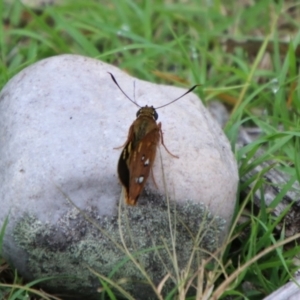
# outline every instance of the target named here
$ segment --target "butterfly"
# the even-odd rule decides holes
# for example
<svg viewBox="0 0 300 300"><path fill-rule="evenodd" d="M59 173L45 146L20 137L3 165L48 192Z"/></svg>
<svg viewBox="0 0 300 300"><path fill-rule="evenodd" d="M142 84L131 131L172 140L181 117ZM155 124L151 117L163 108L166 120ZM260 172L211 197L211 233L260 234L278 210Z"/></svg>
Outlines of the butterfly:
<svg viewBox="0 0 300 300"><path fill-rule="evenodd" d="M157 148L160 142L171 156L178 158L178 156L173 155L167 148L164 143L161 122L157 123L158 115L156 110L166 106L178 100L195 89L199 85L195 85L182 95L174 100L164 105L155 108L147 105L142 107L130 98L126 94L119 85L114 76L110 73L109 73L113 81L124 95L139 108L136 114L136 119L129 128L128 136L118 162L118 167L117 167L119 179L125 190L125 203L129 205L136 205L137 202L140 195L143 190L152 168L155 158Z"/></svg>

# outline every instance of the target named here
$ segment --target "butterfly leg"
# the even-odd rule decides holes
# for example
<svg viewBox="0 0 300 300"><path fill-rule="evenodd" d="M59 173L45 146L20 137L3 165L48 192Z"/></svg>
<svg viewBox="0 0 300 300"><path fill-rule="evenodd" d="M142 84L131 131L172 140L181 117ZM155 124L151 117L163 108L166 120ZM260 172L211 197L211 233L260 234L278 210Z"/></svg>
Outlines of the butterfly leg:
<svg viewBox="0 0 300 300"><path fill-rule="evenodd" d="M127 141L121 146L112 148L115 150L121 149L121 148L125 147L125 146L127 142Z"/></svg>
<svg viewBox="0 0 300 300"><path fill-rule="evenodd" d="M161 140L161 142L165 149L169 154L175 158L180 158L177 156L172 154L167 148L164 143L163 138L163 133L161 127L161 123L159 123L158 126L160 134Z"/></svg>
<svg viewBox="0 0 300 300"><path fill-rule="evenodd" d="M128 136L126 141L123 145L118 147L114 147L113 149L119 149L125 147L129 141L131 141L133 137L133 126L131 126L129 130Z"/></svg>

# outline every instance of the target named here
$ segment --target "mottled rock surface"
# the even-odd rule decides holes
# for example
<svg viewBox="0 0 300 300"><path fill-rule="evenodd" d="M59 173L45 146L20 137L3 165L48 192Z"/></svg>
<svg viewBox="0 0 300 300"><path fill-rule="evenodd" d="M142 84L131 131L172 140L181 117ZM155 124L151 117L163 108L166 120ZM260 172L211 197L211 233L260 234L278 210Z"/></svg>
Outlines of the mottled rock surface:
<svg viewBox="0 0 300 300"><path fill-rule="evenodd" d="M157 111L164 135L164 142L171 152L178 155L179 159L172 158L161 146L154 164L153 172L157 188L150 177L136 207L118 207L121 191L116 168L121 149L112 149L124 144L138 108L126 99L113 82L107 72L112 72L129 97L133 97L133 85L135 81L135 100L141 105L160 106L180 96L186 89L154 84L133 78L115 67L93 59L75 55L63 55L43 60L25 69L9 81L0 94L0 196L1 202L0 225L8 215L9 219L3 246L4 255L28 280L49 276L66 274L74 277L43 282L43 287L66 292L75 291L78 295L96 292L99 282L87 267L108 276L118 263L123 262L112 277L137 280L144 278L132 262L125 262L124 241L131 253L140 253L137 258L157 285L166 273L165 266L173 270L171 259L164 247L172 244L170 229L176 229L176 247L180 267L184 267L195 244L212 252L225 237L229 227L235 204L238 179L236 162L225 135L195 94L190 94L178 101ZM136 284L124 287L135 295L147 290ZM199 229L203 234L195 240ZM152 247L163 246L155 252ZM166 188L170 202L166 200Z"/></svg>

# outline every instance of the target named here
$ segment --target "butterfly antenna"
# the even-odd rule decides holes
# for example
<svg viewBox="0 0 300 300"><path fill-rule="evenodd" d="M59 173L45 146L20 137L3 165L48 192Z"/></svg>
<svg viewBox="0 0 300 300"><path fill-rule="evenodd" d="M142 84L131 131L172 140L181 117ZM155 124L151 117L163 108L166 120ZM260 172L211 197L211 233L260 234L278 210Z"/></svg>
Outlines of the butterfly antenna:
<svg viewBox="0 0 300 300"><path fill-rule="evenodd" d="M189 89L189 90L179 97L170 102L166 104L155 108L156 109L158 109L166 106L180 99L186 95L191 92L197 87L200 85L198 84L196 85L195 85Z"/></svg>
<svg viewBox="0 0 300 300"><path fill-rule="evenodd" d="M112 73L108 72L110 75L113 81L117 86L121 92L125 95L126 98L136 105L136 106L140 107L142 106L140 106L127 95L119 85Z"/></svg>

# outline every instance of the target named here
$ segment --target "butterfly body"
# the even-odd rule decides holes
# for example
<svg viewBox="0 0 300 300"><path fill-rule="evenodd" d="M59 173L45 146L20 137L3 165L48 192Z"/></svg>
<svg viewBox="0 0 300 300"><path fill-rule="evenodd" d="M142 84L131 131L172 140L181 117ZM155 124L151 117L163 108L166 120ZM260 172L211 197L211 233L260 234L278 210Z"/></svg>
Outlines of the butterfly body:
<svg viewBox="0 0 300 300"><path fill-rule="evenodd" d="M157 147L161 138L161 123L156 123L158 116L154 108L146 106L139 109L137 113L137 118L130 127L127 140L124 148L120 156L118 164L118 172L120 180L125 189L125 202L130 205L136 205L138 198L144 187L153 165L155 159Z"/></svg>

